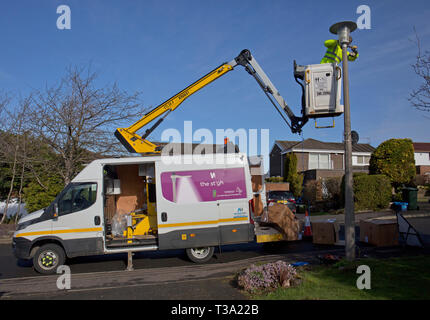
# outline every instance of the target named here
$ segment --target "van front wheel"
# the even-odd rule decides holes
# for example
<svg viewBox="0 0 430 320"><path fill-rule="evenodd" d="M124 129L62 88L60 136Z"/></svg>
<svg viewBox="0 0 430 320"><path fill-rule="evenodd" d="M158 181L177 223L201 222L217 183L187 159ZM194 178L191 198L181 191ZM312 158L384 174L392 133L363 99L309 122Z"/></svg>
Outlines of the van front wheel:
<svg viewBox="0 0 430 320"><path fill-rule="evenodd" d="M190 248L186 249L186 251L188 258L192 261L196 263L204 263L210 260L214 253L214 247L201 247L199 248Z"/></svg>
<svg viewBox="0 0 430 320"><path fill-rule="evenodd" d="M45 274L51 274L56 273L57 267L64 264L65 260L65 254L63 249L59 246L55 244L45 244L38 249L33 259L33 265L34 269L40 273Z"/></svg>

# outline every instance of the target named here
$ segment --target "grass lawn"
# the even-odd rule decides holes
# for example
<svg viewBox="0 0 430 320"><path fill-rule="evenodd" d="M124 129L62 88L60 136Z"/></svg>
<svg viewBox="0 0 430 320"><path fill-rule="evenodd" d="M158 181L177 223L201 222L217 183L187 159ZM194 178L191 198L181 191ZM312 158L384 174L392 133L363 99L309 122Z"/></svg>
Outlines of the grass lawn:
<svg viewBox="0 0 430 320"><path fill-rule="evenodd" d="M280 288L267 294L262 294L252 295L251 298L256 299L282 300L305 299L331 299L335 300L348 299L363 299L367 300L380 299L430 299L430 256L414 256L410 257L383 259L365 259L352 263L347 263L342 261L335 265L331 266L325 266L321 265L308 267L299 271L302 282L297 287L289 288ZM369 266L371 270L371 290L361 290L357 289L356 284L357 278L361 275L356 273L357 267L364 264Z"/></svg>

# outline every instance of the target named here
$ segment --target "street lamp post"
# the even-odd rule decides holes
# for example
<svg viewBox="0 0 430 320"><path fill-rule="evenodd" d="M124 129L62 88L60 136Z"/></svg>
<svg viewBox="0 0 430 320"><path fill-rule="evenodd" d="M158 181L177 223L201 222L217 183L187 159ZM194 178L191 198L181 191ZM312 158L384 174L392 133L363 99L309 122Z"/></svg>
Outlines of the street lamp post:
<svg viewBox="0 0 430 320"><path fill-rule="evenodd" d="M350 42L350 33L354 31L357 27L356 22L347 21L334 24L330 28L330 32L338 35L340 44L342 48L343 85L344 118L344 137L345 159L345 249L346 259L350 261L355 259L355 229L354 206L352 159L352 148L351 129L350 110L349 87L348 61L347 48Z"/></svg>

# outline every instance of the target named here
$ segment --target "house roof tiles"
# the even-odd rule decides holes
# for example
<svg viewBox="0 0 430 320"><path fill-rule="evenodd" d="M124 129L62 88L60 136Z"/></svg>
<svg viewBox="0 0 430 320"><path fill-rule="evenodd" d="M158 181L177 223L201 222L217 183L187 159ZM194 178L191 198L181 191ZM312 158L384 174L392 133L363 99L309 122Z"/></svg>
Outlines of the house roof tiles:
<svg viewBox="0 0 430 320"><path fill-rule="evenodd" d="M430 143L420 142L415 142L413 143L414 151L417 152L430 152Z"/></svg>
<svg viewBox="0 0 430 320"><path fill-rule="evenodd" d="M293 149L320 150L333 150L344 151L344 144L335 142L325 142L310 138L303 141L284 141L278 140L274 141L276 142L283 152ZM369 144L354 144L352 147L353 152L365 152L370 153L376 149Z"/></svg>

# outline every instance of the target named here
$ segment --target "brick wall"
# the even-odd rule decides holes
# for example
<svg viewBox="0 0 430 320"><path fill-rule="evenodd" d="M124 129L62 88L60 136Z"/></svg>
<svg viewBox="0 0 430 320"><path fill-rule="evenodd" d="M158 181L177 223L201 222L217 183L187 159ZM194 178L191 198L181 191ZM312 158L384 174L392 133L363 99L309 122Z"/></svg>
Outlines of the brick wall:
<svg viewBox="0 0 430 320"><path fill-rule="evenodd" d="M418 166L416 167L417 171L418 176L419 175L423 175L428 172L430 172L430 166Z"/></svg>
<svg viewBox="0 0 430 320"><path fill-rule="evenodd" d="M295 153L297 158L297 168L298 172L302 172L307 170L308 169L309 161L309 153Z"/></svg>
<svg viewBox="0 0 430 320"><path fill-rule="evenodd" d="M343 170L343 154L335 154L333 152L330 156L332 162L333 168L331 169L336 170Z"/></svg>

